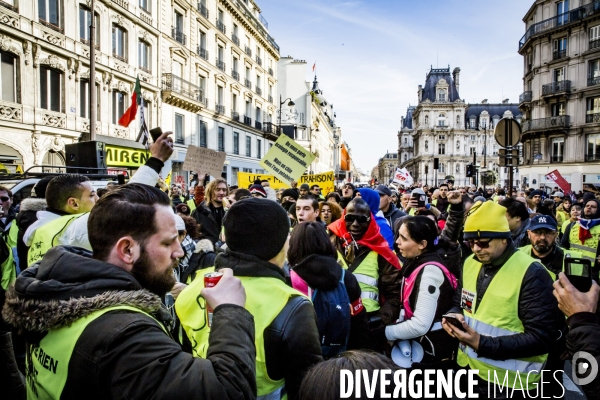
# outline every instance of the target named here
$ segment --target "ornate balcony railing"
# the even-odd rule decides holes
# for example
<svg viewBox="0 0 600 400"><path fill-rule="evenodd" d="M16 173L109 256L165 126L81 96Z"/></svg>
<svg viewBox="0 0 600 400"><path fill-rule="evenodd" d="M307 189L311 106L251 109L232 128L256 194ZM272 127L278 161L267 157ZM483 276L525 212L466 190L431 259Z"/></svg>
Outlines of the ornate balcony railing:
<svg viewBox="0 0 600 400"><path fill-rule="evenodd" d="M564 158L563 155L552 155L550 158L550 162L553 163L562 163Z"/></svg>
<svg viewBox="0 0 600 400"><path fill-rule="evenodd" d="M162 74L162 91L170 91L178 93L191 99L199 102L203 102L203 93L201 89L197 86L177 76L170 73Z"/></svg>
<svg viewBox="0 0 600 400"><path fill-rule="evenodd" d="M590 113L586 114L586 123L596 123L600 122L600 113Z"/></svg>
<svg viewBox="0 0 600 400"><path fill-rule="evenodd" d="M600 159L600 153L589 153L585 155L585 161L599 161Z"/></svg>
<svg viewBox="0 0 600 400"><path fill-rule="evenodd" d="M274 75L274 72L272 68L270 66L268 69L268 73L272 76Z"/></svg>
<svg viewBox="0 0 600 400"><path fill-rule="evenodd" d="M262 96L262 89L260 87L256 86L256 93L261 96Z"/></svg>
<svg viewBox="0 0 600 400"><path fill-rule="evenodd" d="M225 62L217 58L216 61L216 65L220 70L225 72L226 66Z"/></svg>
<svg viewBox="0 0 600 400"><path fill-rule="evenodd" d="M570 116L566 115L561 115L563 116L558 116L524 121L521 126L522 126L522 132L542 130L548 130L560 128L566 128L569 126Z"/></svg>
<svg viewBox="0 0 600 400"><path fill-rule="evenodd" d="M248 56L252 57L252 51L248 46L244 46L246 47L244 48L245 52Z"/></svg>
<svg viewBox="0 0 600 400"><path fill-rule="evenodd" d="M232 110L231 115L231 116L234 121L238 121L240 120L240 116L238 112Z"/></svg>
<svg viewBox="0 0 600 400"><path fill-rule="evenodd" d="M263 125L263 131L266 133L276 134L276 125L271 122L265 122Z"/></svg>
<svg viewBox="0 0 600 400"><path fill-rule="evenodd" d="M208 60L209 54L208 50L205 49L200 46L198 46L197 52L200 57L206 60Z"/></svg>
<svg viewBox="0 0 600 400"><path fill-rule="evenodd" d="M272 95L268 95L268 101L271 103L273 103L273 99Z"/></svg>
<svg viewBox="0 0 600 400"><path fill-rule="evenodd" d="M240 80L239 72L238 72L234 70L232 70L231 74L232 78L233 78L238 81Z"/></svg>
<svg viewBox="0 0 600 400"><path fill-rule="evenodd" d="M591 50L600 47L600 39L595 39L597 40L590 40L589 43L589 50Z"/></svg>
<svg viewBox="0 0 600 400"><path fill-rule="evenodd" d="M246 116L244 116L244 124L249 125L247 126L252 126L252 119L250 117Z"/></svg>
<svg viewBox="0 0 600 400"><path fill-rule="evenodd" d="M256 61L259 66L262 66L262 59L258 56L256 56Z"/></svg>
<svg viewBox="0 0 600 400"><path fill-rule="evenodd" d="M217 29L223 33L224 34L226 34L226 27L223 22L217 19L216 21L216 25Z"/></svg>
<svg viewBox="0 0 600 400"><path fill-rule="evenodd" d="M600 84L600 76L596 76L598 77L592 77L588 78L588 86L592 86Z"/></svg>
<svg viewBox="0 0 600 400"><path fill-rule="evenodd" d="M240 44L240 40L238 36L234 34L232 34L232 40L239 48Z"/></svg>
<svg viewBox="0 0 600 400"><path fill-rule="evenodd" d="M542 86L542 96L546 96L566 92L570 92L571 88L571 80L563 80L561 81L555 82L548 84Z"/></svg>
<svg viewBox="0 0 600 400"><path fill-rule="evenodd" d="M519 96L519 103L530 102L531 102L532 98L532 91L526 91Z"/></svg>
<svg viewBox="0 0 600 400"><path fill-rule="evenodd" d="M184 45L186 44L186 35L181 31L176 28L172 28L172 38L174 39L181 44Z"/></svg>
<svg viewBox="0 0 600 400"><path fill-rule="evenodd" d="M201 3L199 1L198 5L198 9L199 13L207 19L209 18L209 12L207 8Z"/></svg>
<svg viewBox="0 0 600 400"><path fill-rule="evenodd" d="M553 52L553 60L557 60L566 57L566 49L562 49L564 50L558 50Z"/></svg>
<svg viewBox="0 0 600 400"><path fill-rule="evenodd" d="M216 104L215 107L215 112L218 114L225 114L225 107L224 105Z"/></svg>
<svg viewBox="0 0 600 400"><path fill-rule="evenodd" d="M246 79L244 80L244 84L247 88L252 89L252 84L250 80Z"/></svg>
<svg viewBox="0 0 600 400"><path fill-rule="evenodd" d="M255 121L255 128L259 130L262 130L262 123L258 121Z"/></svg>

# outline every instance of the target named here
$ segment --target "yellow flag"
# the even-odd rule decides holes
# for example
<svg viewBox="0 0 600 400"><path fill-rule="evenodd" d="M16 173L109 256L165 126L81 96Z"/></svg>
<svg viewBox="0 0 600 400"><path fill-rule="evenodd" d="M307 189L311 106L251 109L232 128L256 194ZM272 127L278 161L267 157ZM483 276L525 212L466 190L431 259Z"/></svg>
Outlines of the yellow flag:
<svg viewBox="0 0 600 400"><path fill-rule="evenodd" d="M170 186L171 182L171 172L172 174L171 170L165 180L165 184L169 186Z"/></svg>
<svg viewBox="0 0 600 400"><path fill-rule="evenodd" d="M0 161L0 172L9 174L10 172Z"/></svg>
<svg viewBox="0 0 600 400"><path fill-rule="evenodd" d="M18 173L23 174L23 170L21 166L22 165L17 165L16 169L16 173Z"/></svg>

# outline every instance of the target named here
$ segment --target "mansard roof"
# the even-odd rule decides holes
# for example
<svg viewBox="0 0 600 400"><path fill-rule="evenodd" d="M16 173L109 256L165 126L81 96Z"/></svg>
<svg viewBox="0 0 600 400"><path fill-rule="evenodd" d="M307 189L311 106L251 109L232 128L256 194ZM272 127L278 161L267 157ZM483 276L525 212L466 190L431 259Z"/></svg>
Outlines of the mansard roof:
<svg viewBox="0 0 600 400"><path fill-rule="evenodd" d="M466 112L466 120L470 121L471 117L475 115L476 121L476 125L479 126L479 120L480 116L483 111L487 111L489 116L492 120L494 116L498 116L502 118L505 112L509 110L512 114L514 118L523 113L519 110L518 104L510 103L506 104L468 104Z"/></svg>
<svg viewBox="0 0 600 400"><path fill-rule="evenodd" d="M429 99L431 102L435 102L437 98L436 93L436 86L441 79L445 80L449 87L449 92L448 101L453 102L460 99L459 94L451 74L450 67L446 68L439 68L433 69L431 66L431 69L427 75L425 84L423 88L422 101Z"/></svg>
<svg viewBox="0 0 600 400"><path fill-rule="evenodd" d="M406 128L412 131L413 127L412 121L413 117L413 113L416 108L415 106L409 106L407 109L406 115L404 119L404 124L403 128Z"/></svg>

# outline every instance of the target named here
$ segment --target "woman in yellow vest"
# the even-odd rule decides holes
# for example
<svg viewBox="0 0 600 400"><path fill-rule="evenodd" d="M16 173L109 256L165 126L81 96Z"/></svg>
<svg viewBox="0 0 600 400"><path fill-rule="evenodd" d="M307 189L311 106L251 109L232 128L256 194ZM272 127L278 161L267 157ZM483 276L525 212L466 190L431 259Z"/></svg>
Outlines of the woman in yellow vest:
<svg viewBox="0 0 600 400"><path fill-rule="evenodd" d="M503 395L509 390L515 389L530 390L531 396L539 386L548 353L556 338L557 331L556 302L552 294L552 281L545 267L523 252L517 250L512 242L506 214L506 208L492 202L486 202L473 205L464 227L464 236L474 253L464 263L462 281L457 290L460 295L451 311L461 324L461 329L444 320L443 327L452 336L458 339L460 343L457 361L460 367L478 370L477 376L480 383L475 390L488 398L488 387ZM507 382L503 389L494 384L494 376L498 377L500 383Z"/></svg>
<svg viewBox="0 0 600 400"><path fill-rule="evenodd" d="M583 257L591 261L593 267L592 272L594 277L598 280L598 255L600 243L600 201L595 199L590 199L585 202L582 213L583 215L578 222L574 223L565 231L560 245L565 248L581 252Z"/></svg>

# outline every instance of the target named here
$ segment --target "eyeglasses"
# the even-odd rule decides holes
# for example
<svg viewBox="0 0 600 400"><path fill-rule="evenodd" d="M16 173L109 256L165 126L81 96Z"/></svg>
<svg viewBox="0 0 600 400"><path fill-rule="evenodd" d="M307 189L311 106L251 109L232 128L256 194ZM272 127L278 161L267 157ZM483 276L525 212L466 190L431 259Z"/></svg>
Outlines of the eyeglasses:
<svg viewBox="0 0 600 400"><path fill-rule="evenodd" d="M10 200L10 197L4 196L0 196L0 200L3 202L6 202Z"/></svg>
<svg viewBox="0 0 600 400"><path fill-rule="evenodd" d="M485 249L489 248L490 244L492 240L491 240L484 242L483 242L476 240L468 239L470 240L467 240L468 245L472 248L476 244L479 248L484 249Z"/></svg>
<svg viewBox="0 0 600 400"><path fill-rule="evenodd" d="M347 223L348 222L352 223L356 221L361 224L369 222L371 219L370 217L362 215L345 214L344 219Z"/></svg>

